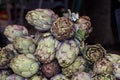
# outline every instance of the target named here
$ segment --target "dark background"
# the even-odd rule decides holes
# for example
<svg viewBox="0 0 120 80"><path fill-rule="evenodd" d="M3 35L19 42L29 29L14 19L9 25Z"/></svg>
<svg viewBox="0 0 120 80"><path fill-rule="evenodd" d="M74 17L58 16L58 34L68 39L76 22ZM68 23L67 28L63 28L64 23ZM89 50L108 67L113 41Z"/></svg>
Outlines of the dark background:
<svg viewBox="0 0 120 80"><path fill-rule="evenodd" d="M42 4L39 4L40 0L10 0L6 1L4 0L0 0L2 1L0 5L0 14L3 10L5 12L1 14L4 15L4 14L8 17L4 19L2 17L1 19L1 15L0 15L0 19L5 21L6 19L6 25L2 25L0 25L0 33L1 31L0 40L0 46L2 47L6 45L7 43L7 41L3 33L5 26L9 24L20 24L26 26L32 33L33 29L32 26L28 25L24 18L27 11L32 10L30 9L41 8L49 8L55 11L60 17L64 11L65 13L67 9L71 9L71 11L78 12L79 12L80 16L85 15L89 16L90 17L93 29L93 31L90 35L88 39L85 41L89 44L94 44L99 43L103 45L106 49L110 50L114 50L119 51L120 49L120 40L119 35L120 29L119 31L120 26L120 22L118 21L117 23L116 18L120 19L119 17L120 15L118 15L116 16L115 12L117 9L119 14L120 11L118 9L120 8L120 2L117 0L43 0ZM23 8L23 13L21 18L21 8ZM10 11L11 15L9 18L8 12L8 9ZM2 24L2 22L0 23L1 24ZM10 18L11 17L11 20Z"/></svg>

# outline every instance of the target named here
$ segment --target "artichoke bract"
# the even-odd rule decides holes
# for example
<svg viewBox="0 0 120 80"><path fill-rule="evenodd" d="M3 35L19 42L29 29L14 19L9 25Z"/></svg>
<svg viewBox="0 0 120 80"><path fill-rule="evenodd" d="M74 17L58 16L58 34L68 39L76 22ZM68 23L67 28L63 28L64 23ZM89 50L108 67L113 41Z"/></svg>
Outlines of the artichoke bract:
<svg viewBox="0 0 120 80"><path fill-rule="evenodd" d="M38 43L38 44L35 54L36 58L40 61L38 62L44 63L48 63L52 61L55 57L55 50L59 42L51 36L47 36L49 37L45 37L41 39Z"/></svg>
<svg viewBox="0 0 120 80"><path fill-rule="evenodd" d="M54 20L58 17L57 16L52 10L48 9L34 9L36 10L32 10L27 13L25 19L26 17L27 22L33 26L38 30L42 31L46 31L50 29Z"/></svg>
<svg viewBox="0 0 120 80"><path fill-rule="evenodd" d="M48 77L48 78L53 76L59 73L60 72L60 68L58 63L56 62L58 61L53 61L53 62L45 64L42 65L41 68L42 71L45 76Z"/></svg>
<svg viewBox="0 0 120 80"><path fill-rule="evenodd" d="M76 72L72 77L71 80L91 80L91 78L90 74L89 74L85 72L81 72L80 71Z"/></svg>
<svg viewBox="0 0 120 80"><path fill-rule="evenodd" d="M36 61L34 56L31 54L20 54L18 55L14 58L11 60L10 65L10 66L14 73L17 73L15 74L19 75L23 77L27 77L25 78L33 76L39 69L39 65Z"/></svg>
<svg viewBox="0 0 120 80"><path fill-rule="evenodd" d="M13 74L9 75L6 79L7 80L26 80L24 78L20 76L15 74Z"/></svg>
<svg viewBox="0 0 120 80"><path fill-rule="evenodd" d="M60 43L57 48L56 51L56 57L60 66L63 67L67 67L72 64L77 56L78 56L79 52L79 48L77 44L74 40L67 40L65 41Z"/></svg>
<svg viewBox="0 0 120 80"><path fill-rule="evenodd" d="M97 45L90 45L86 46L86 47L83 53L83 57L91 64L92 63L98 62L97 61L105 56L106 52L106 50L99 44L95 44Z"/></svg>
<svg viewBox="0 0 120 80"><path fill-rule="evenodd" d="M114 76L110 74L98 74L100 75L96 75L92 77L92 80L116 80Z"/></svg>
<svg viewBox="0 0 120 80"><path fill-rule="evenodd" d="M57 19L53 22L53 24L51 28L51 32L54 37L59 40L65 40L70 38L74 35L74 31L75 32L73 23L68 19L64 17L61 17Z"/></svg>
<svg viewBox="0 0 120 80"><path fill-rule="evenodd" d="M28 34L28 29L27 31L26 27L19 25L8 25L5 29L4 34L8 39L9 41L13 42L16 37L19 36L27 36Z"/></svg>
<svg viewBox="0 0 120 80"><path fill-rule="evenodd" d="M120 59L120 55L116 54L109 53L106 55L104 56L114 64Z"/></svg>
<svg viewBox="0 0 120 80"><path fill-rule="evenodd" d="M1 70L0 73L0 80L6 80L6 79L10 74L9 70Z"/></svg>
<svg viewBox="0 0 120 80"><path fill-rule="evenodd" d="M67 78L67 77L62 74L58 74L56 75L49 80L71 80Z"/></svg>
<svg viewBox="0 0 120 80"><path fill-rule="evenodd" d="M14 48L19 52L17 53L34 53L34 52L36 48L35 44L31 38L25 37L16 37L15 41L13 43Z"/></svg>
<svg viewBox="0 0 120 80"><path fill-rule="evenodd" d="M112 62L105 58L101 58L103 59L98 60L94 65L93 71L97 74L108 73L108 74L112 73L113 69L113 65Z"/></svg>
<svg viewBox="0 0 120 80"><path fill-rule="evenodd" d="M7 65L11 62L10 61L14 56L13 52L8 48L3 47L0 52L0 68L2 69L3 67L3 69L8 67L10 65Z"/></svg>
<svg viewBox="0 0 120 80"><path fill-rule="evenodd" d="M119 79L120 79L120 58L114 65L113 73L115 76L116 77Z"/></svg>
<svg viewBox="0 0 120 80"><path fill-rule="evenodd" d="M73 75L75 72L80 71L84 71L85 69L85 60L80 56L78 57L77 58L74 62L74 64L73 62L70 66L63 68L62 67L62 72L65 76L69 77Z"/></svg>
<svg viewBox="0 0 120 80"><path fill-rule="evenodd" d="M31 80L48 80L48 79L41 75L34 75L34 76L29 79Z"/></svg>

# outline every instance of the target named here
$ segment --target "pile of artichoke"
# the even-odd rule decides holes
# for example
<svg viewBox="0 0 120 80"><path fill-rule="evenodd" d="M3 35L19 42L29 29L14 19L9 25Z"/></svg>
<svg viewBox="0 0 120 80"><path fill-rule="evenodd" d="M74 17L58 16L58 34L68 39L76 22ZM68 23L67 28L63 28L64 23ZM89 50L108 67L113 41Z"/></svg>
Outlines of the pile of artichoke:
<svg viewBox="0 0 120 80"><path fill-rule="evenodd" d="M88 16L81 16L80 17L78 13L73 13L69 11L66 16L60 17L51 10L49 9L34 9L36 10L32 10L27 13L25 18L29 24L33 26L37 31L36 34L29 33L29 32L25 26L17 25L8 25L5 29L4 34L8 39L11 43L0 49L0 80L115 80L120 79L120 55L108 53L100 44L88 45L90 44L85 43L86 38L88 37L92 30L90 19Z"/></svg>

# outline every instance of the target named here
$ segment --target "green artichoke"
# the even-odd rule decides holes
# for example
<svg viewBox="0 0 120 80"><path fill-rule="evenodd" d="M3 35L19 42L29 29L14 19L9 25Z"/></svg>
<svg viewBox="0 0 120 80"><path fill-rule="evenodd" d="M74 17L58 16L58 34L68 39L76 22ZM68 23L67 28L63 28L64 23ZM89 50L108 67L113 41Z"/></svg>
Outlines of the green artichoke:
<svg viewBox="0 0 120 80"><path fill-rule="evenodd" d="M56 57L60 66L63 67L67 67L71 65L74 61L78 55L79 53L79 47L75 41L73 40L67 40L65 41L60 43L57 48L56 53Z"/></svg>
<svg viewBox="0 0 120 80"><path fill-rule="evenodd" d="M81 72L80 71L76 72L72 77L71 80L91 80L91 78L90 74L89 74L85 72Z"/></svg>
<svg viewBox="0 0 120 80"><path fill-rule="evenodd" d="M48 63L52 61L55 57L55 50L59 42L51 36L49 36L42 38L38 43L38 44L35 54L36 58L42 63Z"/></svg>
<svg viewBox="0 0 120 80"><path fill-rule="evenodd" d="M34 75L34 76L29 79L32 80L49 80L41 75Z"/></svg>
<svg viewBox="0 0 120 80"><path fill-rule="evenodd" d="M3 47L0 52L0 68L3 69L8 67L9 65L10 60L14 57L14 53L8 48Z"/></svg>
<svg viewBox="0 0 120 80"><path fill-rule="evenodd" d="M75 72L80 71L84 71L85 69L85 60L80 56L78 57L77 58L74 62L74 64L73 62L70 66L63 68L62 67L62 72L65 76L69 77L73 75Z"/></svg>
<svg viewBox="0 0 120 80"><path fill-rule="evenodd" d="M19 52L17 53L34 53L36 47L35 44L31 38L27 37L16 37L15 41L13 43L14 48Z"/></svg>
<svg viewBox="0 0 120 80"><path fill-rule="evenodd" d="M56 75L49 80L71 80L67 78L67 77L62 74L58 74Z"/></svg>
<svg viewBox="0 0 120 80"><path fill-rule="evenodd" d="M10 66L14 73L17 73L15 74L19 75L23 77L27 77L25 78L33 76L39 69L39 65L36 61L34 56L31 54L20 54L18 55L14 58L11 60L10 65Z"/></svg>
<svg viewBox="0 0 120 80"><path fill-rule="evenodd" d="M21 36L27 36L28 35L28 31L24 26L18 25L8 25L5 29L4 34L8 39L9 41L13 42L16 37Z"/></svg>
<svg viewBox="0 0 120 80"><path fill-rule="evenodd" d="M48 9L34 9L36 10L32 10L27 13L25 19L26 17L27 22L33 26L38 30L42 31L46 31L50 29L54 20L58 17L57 16L52 10Z"/></svg>
<svg viewBox="0 0 120 80"><path fill-rule="evenodd" d="M113 65L112 62L111 62L107 59L105 58L101 58L103 59L99 59L94 65L93 71L98 74L107 73L109 74L112 73L113 69Z"/></svg>
<svg viewBox="0 0 120 80"><path fill-rule="evenodd" d="M53 22L53 24L51 28L51 32L54 37L59 40L65 40L70 38L74 35L74 31L75 32L73 23L68 19L64 17L61 17L57 19Z"/></svg>
<svg viewBox="0 0 120 80"><path fill-rule="evenodd" d="M90 63L94 63L98 61L100 59L104 57L106 53L106 50L99 44L95 44L97 45L90 45L86 46L86 47L83 53L83 57Z"/></svg>
<svg viewBox="0 0 120 80"><path fill-rule="evenodd" d="M12 74L8 76L5 80L26 80L24 78L15 74Z"/></svg>
<svg viewBox="0 0 120 80"><path fill-rule="evenodd" d="M6 78L10 75L10 71L8 70L0 70L0 80L6 80Z"/></svg>
<svg viewBox="0 0 120 80"><path fill-rule="evenodd" d="M116 80L114 76L110 74L98 74L100 75L96 75L92 77L92 80Z"/></svg>
<svg viewBox="0 0 120 80"><path fill-rule="evenodd" d="M113 73L115 76L116 77L119 79L120 79L120 58L114 65Z"/></svg>

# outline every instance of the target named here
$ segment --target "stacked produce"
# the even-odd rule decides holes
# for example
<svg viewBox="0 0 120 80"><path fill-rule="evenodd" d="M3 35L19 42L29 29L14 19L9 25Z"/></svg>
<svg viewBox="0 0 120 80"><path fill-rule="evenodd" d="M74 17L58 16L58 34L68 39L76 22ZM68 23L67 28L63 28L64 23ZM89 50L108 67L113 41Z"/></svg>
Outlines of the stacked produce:
<svg viewBox="0 0 120 80"><path fill-rule="evenodd" d="M85 43L86 38L88 37L92 30L90 19L88 16L80 16L76 13L71 13L69 10L68 16L66 16L60 17L51 10L47 9L36 9L28 12L25 17L28 23L38 30L33 36L33 34L28 32L27 28L23 26L19 25L8 25L5 30L4 33L5 35L11 43L0 49L0 80L113 80L120 79L120 55L109 53L99 44L89 45Z"/></svg>

